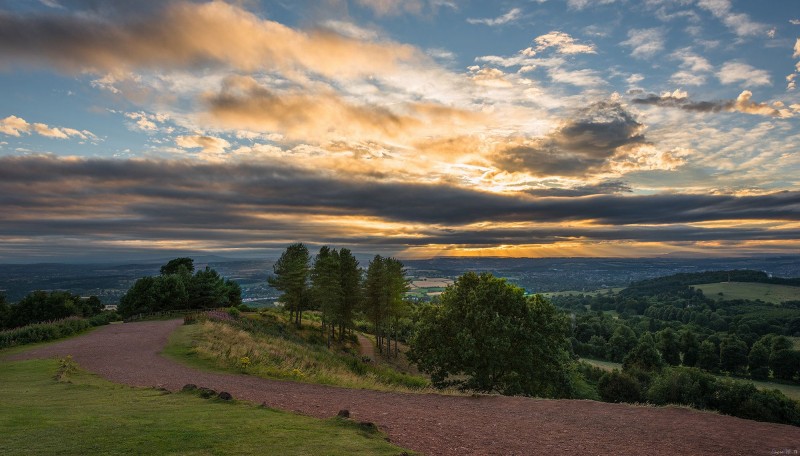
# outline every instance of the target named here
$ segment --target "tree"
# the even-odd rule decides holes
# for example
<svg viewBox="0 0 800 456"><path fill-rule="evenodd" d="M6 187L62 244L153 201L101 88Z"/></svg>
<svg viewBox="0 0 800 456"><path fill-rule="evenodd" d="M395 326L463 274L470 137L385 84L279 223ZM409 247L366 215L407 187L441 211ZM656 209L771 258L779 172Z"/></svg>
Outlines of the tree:
<svg viewBox="0 0 800 456"><path fill-rule="evenodd" d="M705 340L700 345L697 362L697 367L711 372L715 372L719 370L719 363L720 361L719 352L715 344L709 340Z"/></svg>
<svg viewBox="0 0 800 456"><path fill-rule="evenodd" d="M610 357L613 362L621 362L630 350L631 350L636 346L637 342L636 334L632 329L625 325L618 325L609 341Z"/></svg>
<svg viewBox="0 0 800 456"><path fill-rule="evenodd" d="M753 345L748 356L748 363L750 375L755 379L763 380L768 378L770 373L769 363L770 355L770 341L763 338L761 338L753 344Z"/></svg>
<svg viewBox="0 0 800 456"><path fill-rule="evenodd" d="M349 249L343 248L339 250L339 256L341 295L341 302L339 315L340 319L338 322L340 326L339 336L341 341L343 339L345 330L353 327L353 317L360 304L362 295L361 284L361 278L362 274L358 261L353 255Z"/></svg>
<svg viewBox="0 0 800 456"><path fill-rule="evenodd" d="M343 294L341 285L339 252L335 249L331 249L327 246L323 246L316 257L310 273L311 277L311 296L322 312L323 320L322 330L327 332L328 346L335 336L334 332L341 317L341 306Z"/></svg>
<svg viewBox="0 0 800 456"><path fill-rule="evenodd" d="M641 336L638 343L623 360L623 370L637 369L647 372L661 369L664 364L663 358L657 349L655 341L651 333L647 332Z"/></svg>
<svg viewBox="0 0 800 456"><path fill-rule="evenodd" d="M722 340L720 344L720 366L723 371L734 373L740 373L746 369L748 361L748 348L746 343L735 335L729 335Z"/></svg>
<svg viewBox="0 0 800 456"><path fill-rule="evenodd" d="M421 370L430 374L433 383L438 387L453 385L462 389L489 392L493 391L508 395L537 395L551 397L570 397L573 389L571 380L572 364L569 354L568 318L539 295L527 299L522 289L486 273L480 275L470 272L458 278L440 297L439 303L423 307L419 312L417 329L411 339L409 359L418 364Z"/></svg>
<svg viewBox="0 0 800 456"><path fill-rule="evenodd" d="M682 365L689 367L694 367L697 363L699 348L699 343L694 333L690 330L685 330L680 337L680 347L682 354Z"/></svg>
<svg viewBox="0 0 800 456"><path fill-rule="evenodd" d="M788 381L792 381L797 374L800 374L800 352L788 349L780 349L780 350L773 352L770 357L770 366L775 378Z"/></svg>
<svg viewBox="0 0 800 456"><path fill-rule="evenodd" d="M666 363L672 366L676 366L680 364L681 361L680 356L680 351L678 337L674 330L671 328L665 328L657 333L657 347L663 358Z"/></svg>
<svg viewBox="0 0 800 456"><path fill-rule="evenodd" d="M379 351L383 352L383 345L386 344L386 353L391 355L391 334L395 335L395 347L397 347L397 339L396 326L397 320L404 312L406 304L403 298L408 288L408 282L402 262L391 257L387 258L377 255L370 263L367 270L364 288L364 311L374 326Z"/></svg>
<svg viewBox="0 0 800 456"><path fill-rule="evenodd" d="M144 277L136 281L120 300L118 311L124 317L138 314L181 309L201 309L241 304L242 300L241 295L241 287L234 281L222 278L216 271L208 267L192 275L193 261L189 258L178 258L161 267L161 275L154 277Z"/></svg>
<svg viewBox="0 0 800 456"><path fill-rule="evenodd" d="M189 307L193 309L200 309L229 306L228 295L224 280L216 271L206 266L205 269L197 271L188 283Z"/></svg>
<svg viewBox="0 0 800 456"><path fill-rule="evenodd" d="M160 275L170 275L174 274L191 276L194 272L194 266L193 259L191 258L182 257L171 260L160 268Z"/></svg>
<svg viewBox="0 0 800 456"><path fill-rule="evenodd" d="M310 257L307 247L301 243L295 243L287 247L273 267L274 275L268 278L268 285L284 293L280 299L290 311L290 322L292 319L299 328L302 318L302 311L309 294L308 285L310 266L309 268Z"/></svg>

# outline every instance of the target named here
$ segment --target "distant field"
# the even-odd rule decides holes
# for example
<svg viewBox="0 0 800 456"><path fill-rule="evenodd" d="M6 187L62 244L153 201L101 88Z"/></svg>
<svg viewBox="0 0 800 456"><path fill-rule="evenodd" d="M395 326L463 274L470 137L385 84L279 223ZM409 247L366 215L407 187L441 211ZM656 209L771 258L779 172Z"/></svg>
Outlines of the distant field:
<svg viewBox="0 0 800 456"><path fill-rule="evenodd" d="M774 304L779 304L785 301L796 300L800 300L800 287L781 285L758 283L732 282L723 282L719 283L715 283L695 285L693 287L701 290L706 297L720 301L725 300L745 299L750 300L760 300Z"/></svg>
<svg viewBox="0 0 800 456"><path fill-rule="evenodd" d="M589 291L573 291L575 290L556 292L546 292L541 294L546 297L564 296L575 295L585 295L594 296L602 294L606 294L610 291L613 293L617 293L624 289L624 287L617 287L613 288L609 288Z"/></svg>
<svg viewBox="0 0 800 456"><path fill-rule="evenodd" d="M759 389L777 389L790 398L800 401L800 385L790 385L779 383L756 381L745 379L739 379L739 380L751 382ZM616 369L622 370L622 364L613 362L582 358L582 360L593 366L609 371ZM722 376L717 376L720 378L727 378Z"/></svg>

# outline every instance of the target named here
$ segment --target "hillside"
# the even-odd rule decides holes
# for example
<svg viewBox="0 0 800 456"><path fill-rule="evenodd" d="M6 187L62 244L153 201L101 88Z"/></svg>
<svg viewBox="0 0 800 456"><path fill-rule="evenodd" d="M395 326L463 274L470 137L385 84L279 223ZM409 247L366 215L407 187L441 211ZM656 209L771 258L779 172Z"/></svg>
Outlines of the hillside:
<svg viewBox="0 0 800 456"><path fill-rule="evenodd" d="M788 301L800 301L800 286L781 285L768 283L744 282L719 282L717 283L709 283L694 285L691 287L701 290L706 297L719 301L742 300L750 300L754 301L759 300L773 304L778 304Z"/></svg>

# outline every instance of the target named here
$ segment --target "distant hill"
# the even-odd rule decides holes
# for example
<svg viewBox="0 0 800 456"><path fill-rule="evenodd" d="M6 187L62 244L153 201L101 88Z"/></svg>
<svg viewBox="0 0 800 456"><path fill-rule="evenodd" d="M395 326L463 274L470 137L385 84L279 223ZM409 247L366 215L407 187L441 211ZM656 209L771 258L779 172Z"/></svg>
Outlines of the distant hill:
<svg viewBox="0 0 800 456"><path fill-rule="evenodd" d="M632 297L647 296L684 291L689 287L696 285L726 282L755 283L791 286L800 286L800 278L788 278L772 277L763 271L747 270L730 270L728 271L709 271L693 273L681 273L668 276L638 281L633 283L621 292L620 295Z"/></svg>

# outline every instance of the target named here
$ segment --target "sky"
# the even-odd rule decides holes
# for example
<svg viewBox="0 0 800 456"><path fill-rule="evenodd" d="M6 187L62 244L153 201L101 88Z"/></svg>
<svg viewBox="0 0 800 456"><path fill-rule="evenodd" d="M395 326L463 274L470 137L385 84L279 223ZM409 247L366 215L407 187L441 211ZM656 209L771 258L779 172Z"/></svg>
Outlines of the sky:
<svg viewBox="0 0 800 456"><path fill-rule="evenodd" d="M306 242L312 250L323 244L406 258L445 256L566 257L742 256L800 253L800 6L796 0L498 0L358 0L202 1L0 0L0 262L111 260L200 252L231 257L273 257L291 242Z"/></svg>

